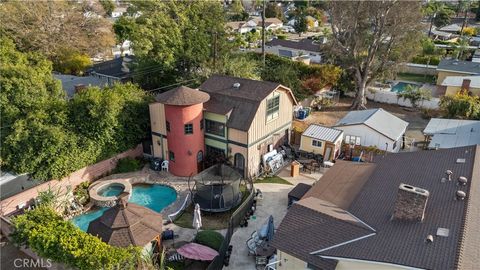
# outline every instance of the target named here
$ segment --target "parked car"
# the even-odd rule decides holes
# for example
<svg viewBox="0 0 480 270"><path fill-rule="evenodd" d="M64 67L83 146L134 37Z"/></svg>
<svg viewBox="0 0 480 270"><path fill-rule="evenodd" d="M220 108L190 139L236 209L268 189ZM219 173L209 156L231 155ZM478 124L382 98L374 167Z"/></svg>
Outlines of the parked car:
<svg viewBox="0 0 480 270"><path fill-rule="evenodd" d="M289 26L283 26L282 29L283 32L290 33L295 33L295 31L293 27Z"/></svg>

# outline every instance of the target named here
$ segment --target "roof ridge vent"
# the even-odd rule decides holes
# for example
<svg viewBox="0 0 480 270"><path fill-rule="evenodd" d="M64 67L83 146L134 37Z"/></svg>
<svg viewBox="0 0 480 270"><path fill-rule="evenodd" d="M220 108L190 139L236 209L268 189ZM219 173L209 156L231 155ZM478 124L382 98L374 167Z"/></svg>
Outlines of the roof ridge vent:
<svg viewBox="0 0 480 270"><path fill-rule="evenodd" d="M241 84L239 82L235 82L233 85L233 88L238 89L240 88Z"/></svg>

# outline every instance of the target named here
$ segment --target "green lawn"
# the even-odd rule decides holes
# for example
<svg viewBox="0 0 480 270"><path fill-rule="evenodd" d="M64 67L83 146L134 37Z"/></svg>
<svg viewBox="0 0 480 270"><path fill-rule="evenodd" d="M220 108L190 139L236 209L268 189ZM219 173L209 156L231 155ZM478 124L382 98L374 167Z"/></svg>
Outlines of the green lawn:
<svg viewBox="0 0 480 270"><path fill-rule="evenodd" d="M224 229L228 227L228 223L232 214L233 214L238 207L238 206L226 212L220 213L214 213L202 212L202 230L217 230ZM175 219L174 224L175 224L181 227L188 228L193 228L192 226L194 206L190 205L191 206L187 207L183 213ZM241 185L240 189L242 193L242 203L248 196L248 192L245 186Z"/></svg>
<svg viewBox="0 0 480 270"><path fill-rule="evenodd" d="M398 73L396 77L396 80L402 80L415 82L426 83L430 83L434 84L436 81L436 80L435 76L431 75L426 75L407 73Z"/></svg>
<svg viewBox="0 0 480 270"><path fill-rule="evenodd" d="M273 177L268 177L261 179L256 180L254 183L271 183L278 184L293 185L293 184L286 180L277 176L271 176Z"/></svg>

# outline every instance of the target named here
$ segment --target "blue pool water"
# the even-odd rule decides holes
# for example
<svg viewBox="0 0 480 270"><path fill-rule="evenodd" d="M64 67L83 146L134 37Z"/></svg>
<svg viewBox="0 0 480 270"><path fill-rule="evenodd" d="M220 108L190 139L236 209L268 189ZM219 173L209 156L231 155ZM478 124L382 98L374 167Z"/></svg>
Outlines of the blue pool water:
<svg viewBox="0 0 480 270"><path fill-rule="evenodd" d="M420 85L411 83L401 82L399 82L391 88L391 92L395 92L398 93L403 92L406 88L406 87L410 85L414 87L420 87Z"/></svg>
<svg viewBox="0 0 480 270"><path fill-rule="evenodd" d="M121 194L119 193L122 193L124 189L124 187L119 185L110 185L105 188L98 191L98 194L105 197L113 196L117 196Z"/></svg>
<svg viewBox="0 0 480 270"><path fill-rule="evenodd" d="M129 201L149 208L157 212L159 212L176 200L177 194L173 188L162 185L133 185L132 194ZM108 208L100 208L95 210L94 210L75 217L71 220L74 224L84 231L87 231L89 223L93 220L101 216ZM115 194L115 192L121 193L123 191L123 187L113 185L101 191L103 196L115 196L106 194Z"/></svg>

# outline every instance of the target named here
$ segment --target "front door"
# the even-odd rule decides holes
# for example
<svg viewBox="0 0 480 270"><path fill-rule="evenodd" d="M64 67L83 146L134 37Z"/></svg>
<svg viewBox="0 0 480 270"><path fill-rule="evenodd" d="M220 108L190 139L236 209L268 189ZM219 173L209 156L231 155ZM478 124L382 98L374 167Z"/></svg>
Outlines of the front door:
<svg viewBox="0 0 480 270"><path fill-rule="evenodd" d="M332 148L333 147L326 147L324 158L324 161L328 161L331 160Z"/></svg>
<svg viewBox="0 0 480 270"><path fill-rule="evenodd" d="M238 153L237 152L234 156L234 167L239 171L242 176L244 176L245 162L245 160L242 154Z"/></svg>
<svg viewBox="0 0 480 270"><path fill-rule="evenodd" d="M197 154L197 171L199 172L203 171L203 152L201 151L200 150Z"/></svg>

